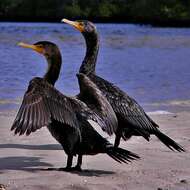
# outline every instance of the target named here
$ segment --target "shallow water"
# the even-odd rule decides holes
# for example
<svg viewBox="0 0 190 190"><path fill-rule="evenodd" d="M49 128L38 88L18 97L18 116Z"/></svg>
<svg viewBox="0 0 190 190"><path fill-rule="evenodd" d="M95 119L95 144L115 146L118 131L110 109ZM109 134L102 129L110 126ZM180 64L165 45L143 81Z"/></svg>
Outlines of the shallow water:
<svg viewBox="0 0 190 190"><path fill-rule="evenodd" d="M184 101L189 99L190 91L190 64L189 60L190 56L190 29L168 28L155 28L147 26L132 25L126 24L96 24L99 32L101 44L97 67L97 73L104 78L116 84L132 96L148 110L157 109L158 106L166 108L174 101ZM45 70L46 63L43 57L28 49L22 49L15 44L21 41L31 43L43 40L55 42L60 47L63 58L63 65L60 78L56 85L58 89L67 94L74 95L78 92L78 86L75 74L78 70L85 53L85 45L84 40L80 33L75 30L71 27L65 24L31 23L0 23L0 110L17 108L27 87L29 80L35 76L42 76Z"/></svg>

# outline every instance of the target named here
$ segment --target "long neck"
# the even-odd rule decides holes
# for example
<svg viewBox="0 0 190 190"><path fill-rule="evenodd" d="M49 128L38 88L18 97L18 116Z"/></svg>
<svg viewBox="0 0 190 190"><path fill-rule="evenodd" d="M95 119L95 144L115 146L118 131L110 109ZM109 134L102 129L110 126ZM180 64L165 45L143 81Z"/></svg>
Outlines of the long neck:
<svg viewBox="0 0 190 190"><path fill-rule="evenodd" d="M59 76L60 71L62 62L61 54L59 53L56 54L48 58L47 57L48 67L46 74L44 75L44 79L50 83L50 84L54 85L57 80Z"/></svg>
<svg viewBox="0 0 190 190"><path fill-rule="evenodd" d="M83 35L85 39L86 43L86 48L87 46L86 53L86 54L79 71L81 73L83 73L87 75L91 74L95 74L95 70L97 58L99 47L99 42L98 35L95 31L94 33L84 33Z"/></svg>

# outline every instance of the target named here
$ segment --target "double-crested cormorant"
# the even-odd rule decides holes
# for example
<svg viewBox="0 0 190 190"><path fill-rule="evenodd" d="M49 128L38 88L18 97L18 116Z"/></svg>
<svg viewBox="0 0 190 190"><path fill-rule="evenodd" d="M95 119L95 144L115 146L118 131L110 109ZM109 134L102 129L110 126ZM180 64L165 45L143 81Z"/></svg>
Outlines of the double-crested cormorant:
<svg viewBox="0 0 190 190"><path fill-rule="evenodd" d="M173 140L161 132L158 128L159 126L148 116L140 105L136 101L115 85L96 75L95 70L96 63L99 47L99 43L98 34L95 25L91 22L82 20L80 21L71 21L64 18L62 21L73 26L82 33L85 39L87 48L85 57L80 68L79 72L83 73L89 77L98 87L107 99L111 105L116 114L118 121L118 128L116 132L115 147L118 147L120 143L120 139L122 138L125 140L129 139L132 135L143 136L149 142L150 135L154 135L158 137L160 141L166 145L169 149L180 151L184 151L183 147L178 144Z"/></svg>
<svg viewBox="0 0 190 190"><path fill-rule="evenodd" d="M62 146L68 156L66 168L61 168L66 171L75 170L81 170L82 159L82 155L93 155L99 153L106 153L115 160L121 163L122 162L126 163L129 161L139 158L136 154L120 148L116 148L111 144L97 132L89 121L92 120L96 122L109 134L113 133L115 129L112 125L117 125L116 116L111 117L109 122L110 115L106 113L101 117L101 113L108 111L104 108L110 103L102 101L106 98L101 99L101 94L91 80L83 74L77 74L80 86L80 87L89 89L87 94L99 94L92 101L96 102L100 113L98 114L90 109L86 104L75 97L68 97L59 92L54 86L59 76L62 61L60 52L57 46L53 43L45 41L41 41L31 45L20 43L19 45L23 47L30 48L45 56L48 63L48 68L46 73L43 78L35 77L29 83L28 89L25 94L20 108L11 129L15 134L24 135L22 134L31 135L29 134L45 126L47 127L52 135ZM76 167L72 167L72 160L74 155L78 155L78 161ZM112 114L113 110L109 110L109 114Z"/></svg>

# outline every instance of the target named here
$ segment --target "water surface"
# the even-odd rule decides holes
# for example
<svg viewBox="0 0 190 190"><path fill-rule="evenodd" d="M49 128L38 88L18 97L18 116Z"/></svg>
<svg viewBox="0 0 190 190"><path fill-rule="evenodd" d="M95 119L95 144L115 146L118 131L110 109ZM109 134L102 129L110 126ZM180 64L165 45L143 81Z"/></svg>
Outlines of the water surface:
<svg viewBox="0 0 190 190"><path fill-rule="evenodd" d="M96 24L100 35L100 49L97 66L97 74L114 83L120 87L144 106L146 110L158 109L159 106L165 109L172 106L176 107L176 102L189 102L190 86L190 29L168 28L155 28L147 26L143 26L127 24ZM83 59L85 52L85 43L82 35L71 27L65 24L33 23L0 23L0 110L9 109L17 109L30 79L35 76L42 76L46 69L46 63L44 58L40 55L28 49L24 49L15 45L21 41L31 43L43 40L55 42L61 49L63 60L63 65L60 78L56 85L59 90L69 95L75 95L78 91L78 84L75 76ZM183 110L190 105L186 106L181 105Z"/></svg>

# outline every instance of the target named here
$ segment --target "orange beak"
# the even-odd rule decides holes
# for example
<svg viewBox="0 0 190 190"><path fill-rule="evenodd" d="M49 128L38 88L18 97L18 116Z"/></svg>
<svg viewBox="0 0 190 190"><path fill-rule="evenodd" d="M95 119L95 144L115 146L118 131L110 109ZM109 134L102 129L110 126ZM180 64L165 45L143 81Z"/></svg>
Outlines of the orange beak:
<svg viewBox="0 0 190 190"><path fill-rule="evenodd" d="M70 25L71 25L75 28L81 32L85 31L84 30L84 26L79 23L80 22L75 21L71 21L67 19L62 19L61 22L64 22Z"/></svg>
<svg viewBox="0 0 190 190"><path fill-rule="evenodd" d="M36 45L32 45L21 42L19 42L18 45L19 46L26 48L28 48L32 49L37 52L41 54L45 53L44 52L44 48L42 47L40 47Z"/></svg>

